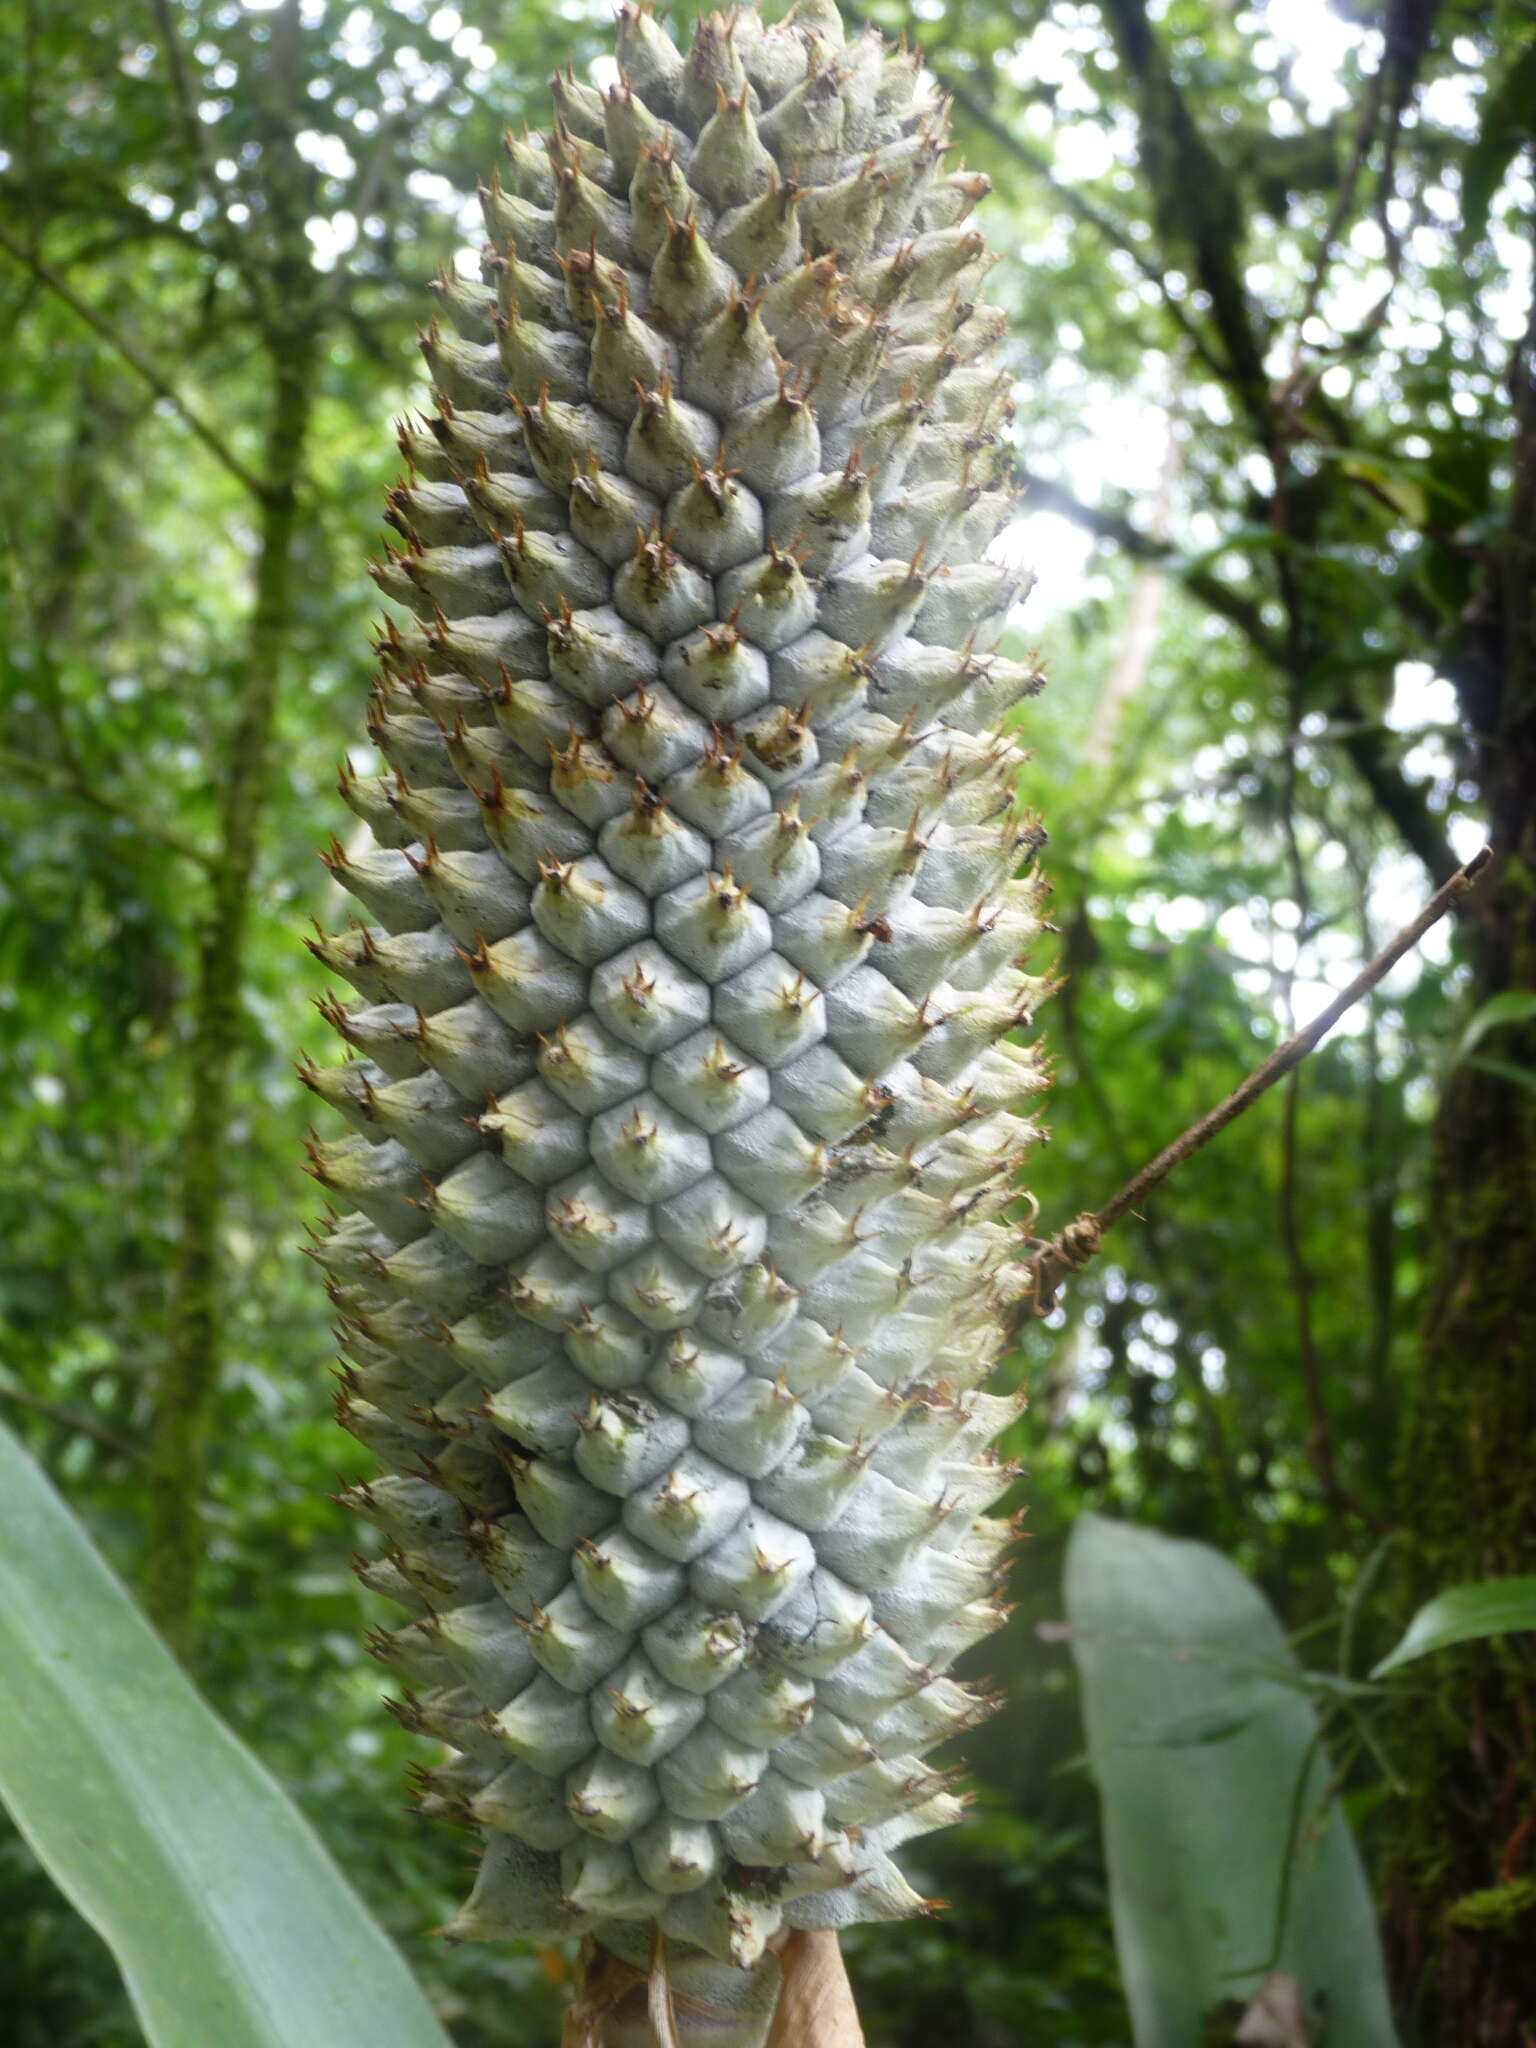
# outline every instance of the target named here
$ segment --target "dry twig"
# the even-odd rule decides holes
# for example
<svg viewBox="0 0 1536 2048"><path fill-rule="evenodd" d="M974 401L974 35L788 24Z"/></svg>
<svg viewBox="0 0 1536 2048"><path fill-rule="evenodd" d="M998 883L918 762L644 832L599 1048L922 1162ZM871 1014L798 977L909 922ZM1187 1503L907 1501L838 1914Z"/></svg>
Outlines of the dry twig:
<svg viewBox="0 0 1536 2048"><path fill-rule="evenodd" d="M1336 1024L1473 887L1493 855L1486 845L1448 880L1419 912L1312 1021L1286 1040L1226 1098L1160 1152L1099 1209L1083 1213L1050 1240L1029 1239L1032 1284L1020 1303L1023 1314L1045 1315L1054 1307L1060 1283L1067 1273L1081 1268L1100 1251L1103 1235L1139 1205L1181 1163L1198 1151L1272 1086L1302 1062Z"/></svg>

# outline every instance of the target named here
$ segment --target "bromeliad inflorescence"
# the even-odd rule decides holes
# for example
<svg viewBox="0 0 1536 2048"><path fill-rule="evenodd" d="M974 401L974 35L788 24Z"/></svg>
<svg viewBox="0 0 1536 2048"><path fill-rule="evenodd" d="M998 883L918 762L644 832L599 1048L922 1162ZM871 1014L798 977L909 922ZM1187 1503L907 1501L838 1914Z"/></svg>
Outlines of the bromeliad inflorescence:
<svg viewBox="0 0 1536 2048"><path fill-rule="evenodd" d="M373 1646L401 1675L400 1719L449 1748L420 1778L421 1807L473 1821L488 1844L458 1936L587 1935L642 1966L659 1932L744 2040L758 2039L773 1993L721 1992L722 1963L751 1973L781 1930L902 1916L922 1906L892 1852L961 1811L931 1752L985 1709L946 1667L993 1625L1005 1524L985 1514L1003 1480L986 1448L1014 1407L981 1391L1022 1279L1005 1221L1042 1065L1015 1037L1040 991L1017 964L1039 928L1039 883L1014 877L1030 835L1014 807L1018 753L997 725L1037 677L994 650L1021 579L986 553L1010 511L1001 315L978 298L987 253L969 218L986 180L945 168L945 111L912 52L846 32L828 0L769 26L751 9L703 20L683 53L641 7L619 9L618 81L604 92L558 76L550 135L516 139L482 198L488 239L479 282L447 278L424 345L438 410L401 431L408 470L388 501L399 543L375 572L400 614L384 627L368 730L387 772L342 775L342 795L368 830L327 857L363 920L314 947L357 991L326 1012L357 1057L304 1077L356 1131L312 1150L315 1177L352 1211L322 1241L346 1359L338 1412L385 1469L348 1498L388 1539L361 1575L412 1617Z"/></svg>

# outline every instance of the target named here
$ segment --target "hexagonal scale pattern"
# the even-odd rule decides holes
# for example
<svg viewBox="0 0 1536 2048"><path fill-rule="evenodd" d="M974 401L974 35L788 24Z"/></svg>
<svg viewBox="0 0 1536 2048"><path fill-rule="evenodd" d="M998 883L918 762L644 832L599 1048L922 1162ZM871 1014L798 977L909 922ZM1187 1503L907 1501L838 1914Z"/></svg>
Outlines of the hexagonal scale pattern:
<svg viewBox="0 0 1536 2048"><path fill-rule="evenodd" d="M320 1244L346 1357L337 1412L384 1469L350 1498L386 1539L361 1574L408 1613L372 1646L401 1676L400 1718L451 1747L417 1786L422 1809L473 1822L489 1843L459 1934L547 1936L657 1924L684 1944L751 1966L775 1932L918 1910L891 1851L960 1811L928 1754L985 1708L945 1667L993 1624L1004 1525L983 1513L1005 1478L986 1449L1013 1406L981 1391L1020 1278L1006 1221L1041 1065L1016 1038L1040 991L1017 964L1039 926L1038 880L1014 878L1028 833L1012 807L1019 754L995 722L1037 679L994 649L1021 580L985 552L1010 509L1000 315L978 297L986 247L968 218L986 180L945 168L946 117L911 52L846 32L828 0L770 26L749 10L703 20L685 52L639 7L619 9L618 82L605 93L560 76L549 136L514 138L482 198L488 239L479 282L445 277L424 346L437 408L400 429L407 466L386 514L401 541L374 570L392 602L367 729L387 772L341 779L363 828L327 856L358 920L313 947L356 991L325 1008L354 1057L303 1076L350 1128L311 1150L311 1171L345 1208Z"/></svg>

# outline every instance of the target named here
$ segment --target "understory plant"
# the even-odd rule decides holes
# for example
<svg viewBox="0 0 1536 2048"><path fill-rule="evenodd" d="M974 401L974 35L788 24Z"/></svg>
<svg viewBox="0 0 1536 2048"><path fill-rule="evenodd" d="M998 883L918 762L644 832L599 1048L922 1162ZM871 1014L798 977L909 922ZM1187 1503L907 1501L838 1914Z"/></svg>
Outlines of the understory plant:
<svg viewBox="0 0 1536 2048"><path fill-rule="evenodd" d="M359 825L327 858L357 914L313 949L355 992L326 1010L352 1056L303 1077L352 1129L313 1144L311 1170L342 1207L316 1246L340 1320L339 1417L383 1468L345 1498L384 1537L359 1572L406 1612L372 1647L400 1676L396 1715L436 1745L415 1787L423 1813L472 1825L485 1847L452 1939L587 1937L572 2024L580 2041L629 2040L631 2024L738 2048L766 2039L796 1936L926 1911L895 1853L964 1809L935 1751L989 1708L948 1666L996 1625L1008 1523L989 1512L1007 1476L987 1447L1016 1408L982 1389L1029 1279L1009 1212L1044 1070L1026 1032L1044 985L1023 970L1042 910L1007 718L1038 677L996 647L1024 579L990 551L1011 510L1002 314L980 296L989 256L971 215L987 181L948 165L945 109L913 50L846 29L830 0L810 0L773 25L749 8L703 19L680 50L643 5L619 8L616 77L603 91L557 75L548 134L513 136L481 197L487 239L478 279L444 275L423 345L436 409L406 423L379 582L391 603L367 725L378 772L348 764L340 788Z"/></svg>

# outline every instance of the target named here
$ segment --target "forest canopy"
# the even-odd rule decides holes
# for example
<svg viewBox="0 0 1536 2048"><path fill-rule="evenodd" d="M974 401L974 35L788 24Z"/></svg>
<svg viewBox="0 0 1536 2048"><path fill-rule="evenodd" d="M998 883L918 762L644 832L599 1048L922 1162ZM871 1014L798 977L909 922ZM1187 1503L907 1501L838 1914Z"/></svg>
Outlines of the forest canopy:
<svg viewBox="0 0 1536 2048"><path fill-rule="evenodd" d="M1007 1705L964 1749L978 1796L969 1822L923 1849L923 1877L949 1910L892 1940L863 1929L846 1946L871 2042L1120 2044L1128 2027L1060 1582L1073 1524L1093 1513L1213 1546L1262 1590L1305 1668L1361 1680L1434 1593L1531 1568L1536 1246L1536 413L1531 242L1536 20L1525 5L1350 0L877 3L857 15L921 43L969 165L987 173L1023 492L1005 547L1038 575L1008 639L1047 679L1018 715L1023 799L1044 821L1057 992L1041 1018L1055 1083L1028 1186L1047 1233L1101 1201L1312 1013L1490 836L1499 860L1486 885L1356 1008L1320 1050L1118 1230L1006 1365L1029 1404L1006 1438L1023 1525L1009 1626L971 1657ZM480 236L474 193L510 130L544 123L550 69L613 79L604 5L181 0L0 1L0 323L6 362L0 537L0 1415L25 1441L228 1721L284 1781L406 1955L462 2048L548 2041L570 1959L551 1949L442 1949L422 1938L456 1903L463 1839L406 1816L408 1737L384 1717L335 1486L373 1468L330 1418L328 1305L301 1247L323 1204L299 1172L314 1105L293 1074L330 983L302 939L342 910L317 851L337 822L336 770L377 768L364 736L384 495L401 468L393 426L418 405L434 275L473 272ZM1529 1643L1450 1649L1401 1690L1328 1720L1337 1802L1369 1869L1404 2040L1515 2048L1536 2007L1536 1850ZM110 1961L13 1833L0 1837L0 2011L18 2048L127 2048L139 2038Z"/></svg>

